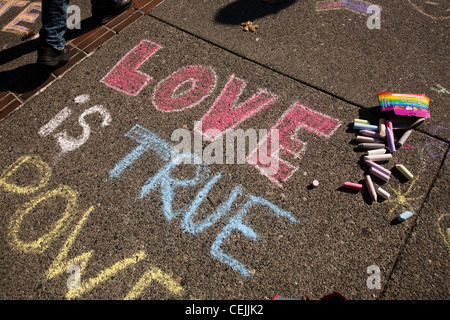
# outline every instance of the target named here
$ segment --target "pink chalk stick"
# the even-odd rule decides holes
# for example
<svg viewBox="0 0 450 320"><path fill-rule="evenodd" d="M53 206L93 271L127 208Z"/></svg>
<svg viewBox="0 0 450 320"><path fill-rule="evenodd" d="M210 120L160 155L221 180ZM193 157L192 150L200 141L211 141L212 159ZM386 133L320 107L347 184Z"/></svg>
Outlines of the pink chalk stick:
<svg viewBox="0 0 450 320"><path fill-rule="evenodd" d="M391 120L387 120L385 121L386 125L386 128L389 128L392 132L393 130L393 124Z"/></svg>
<svg viewBox="0 0 450 320"><path fill-rule="evenodd" d="M354 183L350 182L345 182L343 185L343 187L356 190L361 190L363 189L363 185L361 184Z"/></svg>

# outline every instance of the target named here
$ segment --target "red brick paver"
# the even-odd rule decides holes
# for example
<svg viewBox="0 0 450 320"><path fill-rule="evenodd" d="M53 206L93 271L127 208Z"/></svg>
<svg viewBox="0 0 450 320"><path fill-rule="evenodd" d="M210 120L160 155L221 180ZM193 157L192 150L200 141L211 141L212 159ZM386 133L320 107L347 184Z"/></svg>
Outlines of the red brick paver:
<svg viewBox="0 0 450 320"><path fill-rule="evenodd" d="M20 76L11 87L11 91L0 91L0 120L4 119L13 112L22 106L25 102L45 88L87 57L104 43L119 33L138 19L147 14L155 7L165 0L133 0L133 6L104 25L95 28L67 42L71 55L69 62L58 68L50 70L44 68L37 65L29 70L27 73Z"/></svg>

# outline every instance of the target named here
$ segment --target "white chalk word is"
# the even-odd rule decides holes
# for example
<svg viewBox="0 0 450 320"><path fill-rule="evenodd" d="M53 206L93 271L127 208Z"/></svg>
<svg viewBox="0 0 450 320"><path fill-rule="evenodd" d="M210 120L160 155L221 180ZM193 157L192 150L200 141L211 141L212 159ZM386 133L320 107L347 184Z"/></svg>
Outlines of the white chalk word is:
<svg viewBox="0 0 450 320"><path fill-rule="evenodd" d="M57 144L59 145L61 153L64 153L72 151L78 148L85 143L89 138L91 133L91 129L85 118L89 115L97 113L102 117L102 121L101 126L104 127L108 126L112 120L109 111L104 106L96 105L95 106L88 108L82 112L78 119L78 123L82 128L82 134L77 137L73 137L68 134L66 130L53 134L53 137L57 140ZM72 113L72 109L65 107L49 121L39 129L38 133L40 137L45 137L53 133ZM79 95L73 100L78 104L86 103L89 99L89 95Z"/></svg>
<svg viewBox="0 0 450 320"><path fill-rule="evenodd" d="M370 276L368 277L366 282L367 288L371 290L376 289L381 289L381 271L379 267L375 265L372 265L367 268L367 272Z"/></svg>
<svg viewBox="0 0 450 320"><path fill-rule="evenodd" d="M67 19L67 28L70 29L81 29L81 10L79 6L75 5L69 5L67 11L68 16Z"/></svg>
<svg viewBox="0 0 450 320"><path fill-rule="evenodd" d="M381 29L381 10L379 6L375 5L370 5L367 9L367 14L372 14L368 17L366 25L368 29Z"/></svg>
<svg viewBox="0 0 450 320"><path fill-rule="evenodd" d="M74 289L80 289L81 287L81 271L79 266L75 265L72 265L67 268L67 273L71 274L67 280L67 287L69 290Z"/></svg>
<svg viewBox="0 0 450 320"><path fill-rule="evenodd" d="M297 133L302 130L327 140L342 124L339 120L313 110L298 101L293 103L272 128L268 134L251 150L246 158L246 162L256 168L273 183L281 187L294 173L299 167L283 159L290 158L299 161L306 150L307 142L299 140ZM205 140L213 142L213 150L215 140L235 128L248 119L256 116L276 103L279 97L265 89L259 89L244 102L241 98L247 85L246 81L232 74L208 110L194 126L194 134L200 134ZM215 90L218 76L212 66L190 65L179 69L158 83L154 88L151 101L154 108L159 111L167 113L178 112L184 112L199 105ZM154 53L162 48L160 44L144 39L123 57L100 81L110 88L130 96L136 96L147 86L154 81L153 77L138 70ZM187 132L176 132L182 136ZM272 134L277 131L277 136Z"/></svg>

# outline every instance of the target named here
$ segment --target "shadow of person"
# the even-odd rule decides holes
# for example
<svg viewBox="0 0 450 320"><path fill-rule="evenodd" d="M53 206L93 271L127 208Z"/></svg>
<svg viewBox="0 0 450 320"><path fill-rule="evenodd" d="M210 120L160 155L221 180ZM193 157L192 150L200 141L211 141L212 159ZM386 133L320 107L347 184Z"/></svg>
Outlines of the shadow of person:
<svg viewBox="0 0 450 320"><path fill-rule="evenodd" d="M13 47L0 51L0 66L14 60L22 56L30 53L37 50L39 45L39 37L37 39L26 41L19 44ZM97 27L93 21L92 16L81 21L81 29L67 29L64 37L67 42L84 34Z"/></svg>
<svg viewBox="0 0 450 320"><path fill-rule="evenodd" d="M46 81L50 77L52 72L62 66L46 67L35 63L31 63L9 70L0 72L0 91L9 91L21 94L32 90L38 87ZM0 65L2 65L15 60L38 49L39 43L39 38L23 42L13 47L4 50L0 52ZM92 16L81 21L81 29L67 29L64 37L67 42L80 36L90 31L98 26L93 21Z"/></svg>
<svg viewBox="0 0 450 320"><path fill-rule="evenodd" d="M47 80L51 75L52 69L44 67L36 63L32 63L21 66L11 70L5 71L0 72L0 91L10 91L19 94L25 93L31 91L35 89Z"/></svg>
<svg viewBox="0 0 450 320"><path fill-rule="evenodd" d="M231 3L222 9L217 13L215 17L215 21L222 24L231 24L229 25L239 24L245 21L249 20L251 21L255 19L261 18L268 15L275 14L285 9L298 0L284 0L283 2L274 5L262 3L260 0L238 0Z"/></svg>

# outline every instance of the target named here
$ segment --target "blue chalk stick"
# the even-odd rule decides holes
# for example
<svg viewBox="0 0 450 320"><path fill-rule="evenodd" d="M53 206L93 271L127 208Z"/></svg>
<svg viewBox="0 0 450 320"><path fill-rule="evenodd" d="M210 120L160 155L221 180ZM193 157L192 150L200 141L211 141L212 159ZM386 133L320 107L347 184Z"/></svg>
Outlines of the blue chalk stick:
<svg viewBox="0 0 450 320"><path fill-rule="evenodd" d="M406 211L404 212L398 216L398 220L401 222L404 221L409 218L413 215L413 213L409 211Z"/></svg>
<svg viewBox="0 0 450 320"><path fill-rule="evenodd" d="M358 123L354 123L353 126L354 129L359 130L369 130L378 132L379 131L379 127L375 125L371 125Z"/></svg>

